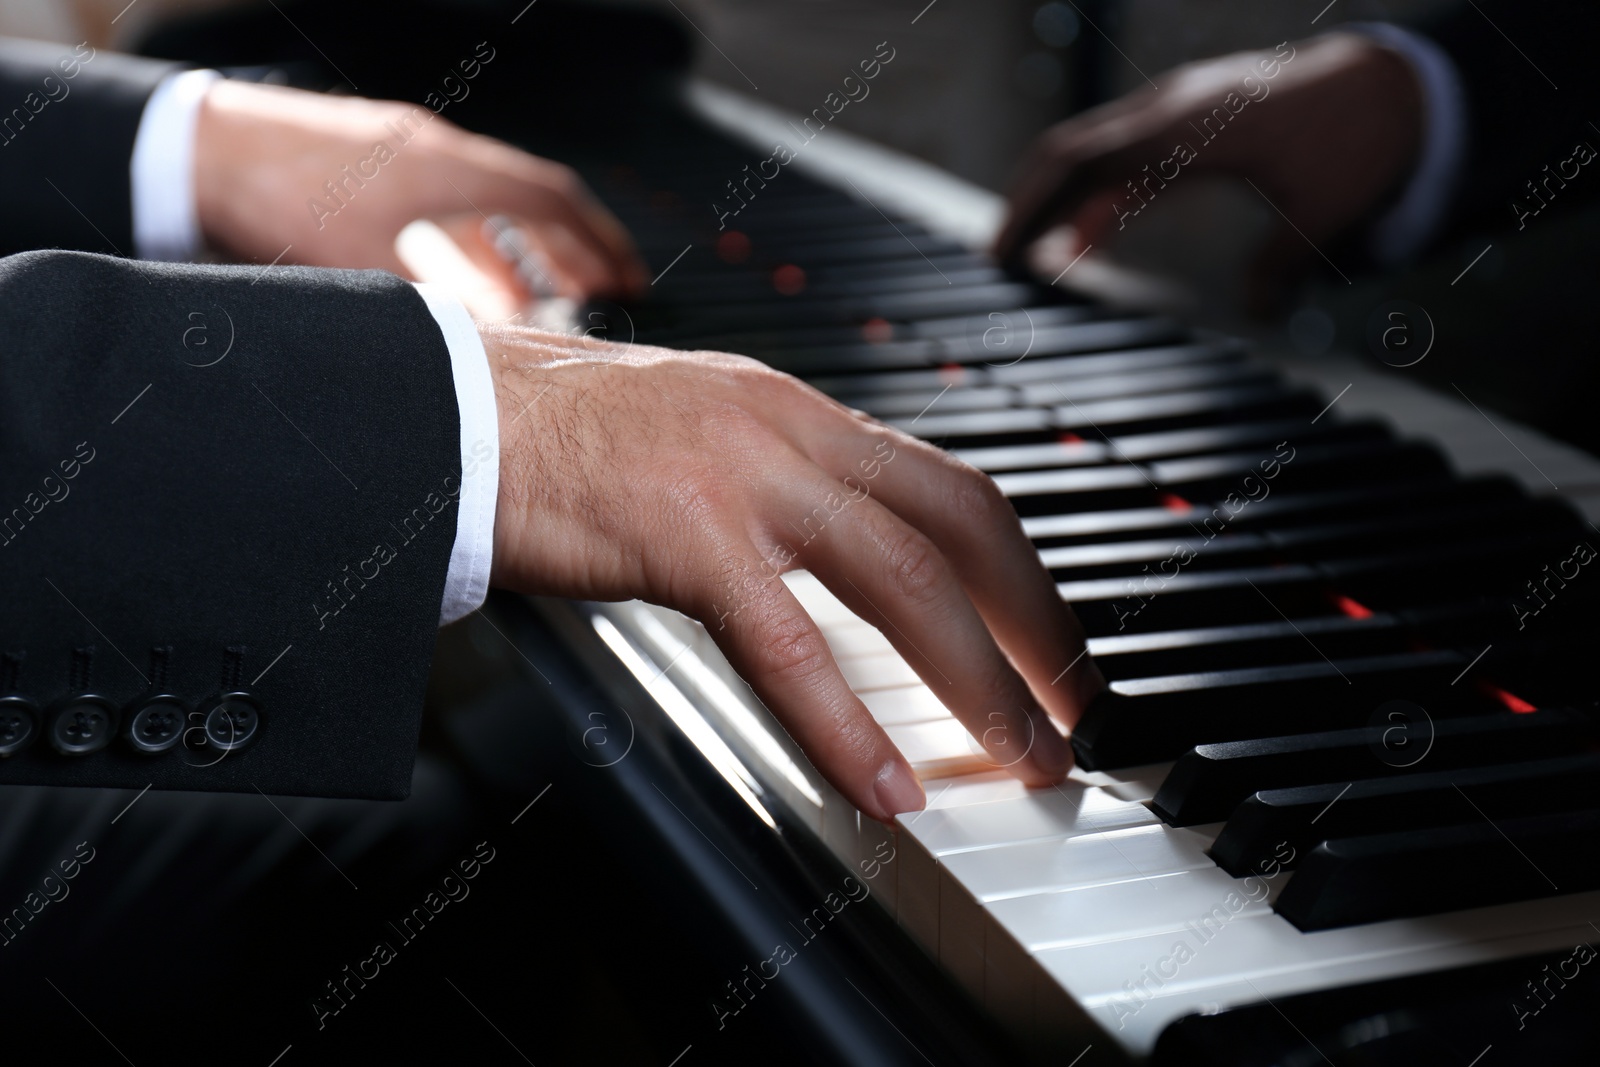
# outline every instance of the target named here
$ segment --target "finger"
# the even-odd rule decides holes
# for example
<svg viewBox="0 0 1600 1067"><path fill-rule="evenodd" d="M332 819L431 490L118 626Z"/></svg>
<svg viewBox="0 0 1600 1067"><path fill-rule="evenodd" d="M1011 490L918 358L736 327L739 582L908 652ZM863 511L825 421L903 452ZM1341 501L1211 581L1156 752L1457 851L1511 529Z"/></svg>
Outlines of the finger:
<svg viewBox="0 0 1600 1067"><path fill-rule="evenodd" d="M1077 255L1094 246L1104 246L1110 238L1120 227L1112 225L1118 222L1116 208L1124 194L1108 189L1093 195L1074 213L1069 216L1067 220L1075 230L1075 247L1072 254Z"/></svg>
<svg viewBox="0 0 1600 1067"><path fill-rule="evenodd" d="M556 287L561 295L580 299L623 292L627 283L618 276L615 267L579 236L562 224L553 224L535 227L525 221L523 227L529 234L529 238L555 277Z"/></svg>
<svg viewBox="0 0 1600 1067"><path fill-rule="evenodd" d="M846 683L820 630L774 570L742 561L760 558L752 546L705 591L697 615L740 676L744 678L818 769L850 803L873 818L891 824L895 815L923 809L926 797L913 769Z"/></svg>
<svg viewBox="0 0 1600 1067"><path fill-rule="evenodd" d="M414 280L441 286L463 304L478 321L502 321L514 317L529 300L506 263L487 246L480 233L480 217L473 214L442 220L415 220L400 231L395 240L396 258L403 264L404 276Z"/></svg>
<svg viewBox="0 0 1600 1067"><path fill-rule="evenodd" d="M1111 160L1080 148L1064 148L1044 156L1024 174L1011 196L1006 217L994 245L994 254L1003 262L1014 264L1020 262L1028 246L1058 222L1072 215L1093 195L1107 188L1114 180L1109 177Z"/></svg>
<svg viewBox="0 0 1600 1067"><path fill-rule="evenodd" d="M861 480L878 502L928 537L948 561L997 644L1012 660L1041 704L1066 726L1075 725L1090 701L1106 686L1102 674L1088 655L1085 633L1024 533L1015 511L992 480L939 449L884 428L861 435L832 433L809 443L814 458L829 472L851 474Z"/></svg>
<svg viewBox="0 0 1600 1067"><path fill-rule="evenodd" d="M939 699L983 746L993 760L1032 786L1058 783L1071 766L1071 750L1028 687L1001 652L945 556L928 537L870 497L867 483L853 475L841 483L826 477L807 500L816 504L787 522L791 537L804 534L800 541L787 541L812 573L860 617L878 627Z"/></svg>
<svg viewBox="0 0 1600 1067"><path fill-rule="evenodd" d="M593 195L581 181L564 168L554 169L554 176L537 181L519 180L497 191L498 208L526 217L539 226L554 224L567 230L577 244L602 265L594 293L629 297L642 291L649 277L646 267L626 229Z"/></svg>

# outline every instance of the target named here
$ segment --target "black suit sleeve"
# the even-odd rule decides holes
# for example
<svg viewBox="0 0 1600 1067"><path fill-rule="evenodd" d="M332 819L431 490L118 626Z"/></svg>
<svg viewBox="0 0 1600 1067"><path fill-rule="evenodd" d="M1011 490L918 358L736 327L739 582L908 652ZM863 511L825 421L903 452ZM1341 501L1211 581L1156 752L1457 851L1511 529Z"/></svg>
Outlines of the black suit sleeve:
<svg viewBox="0 0 1600 1067"><path fill-rule="evenodd" d="M141 263L75 252L42 251L0 259L0 740L0 782L243 791L331 796L400 797L407 790L453 537L461 471L458 411L446 345L425 304L410 286L389 274L286 267L202 267Z"/></svg>
<svg viewBox="0 0 1600 1067"><path fill-rule="evenodd" d="M1600 168L1584 165L1573 180L1575 149L1581 142L1600 150L1600 132L1588 120L1600 121L1600 85L1592 74L1593 48L1600 35L1600 6L1590 2L1529 3L1524 0L1477 0L1472 4L1462 2L1438 20L1420 27L1450 55L1463 80L1469 114L1469 145L1456 196L1454 217L1462 224L1516 225L1521 211L1540 206L1526 184L1530 182L1549 206L1571 207L1600 193Z"/></svg>
<svg viewBox="0 0 1600 1067"><path fill-rule="evenodd" d="M54 247L134 255L129 165L143 107L161 79L179 66L99 51L86 44L76 46L0 39L0 255L24 249Z"/></svg>

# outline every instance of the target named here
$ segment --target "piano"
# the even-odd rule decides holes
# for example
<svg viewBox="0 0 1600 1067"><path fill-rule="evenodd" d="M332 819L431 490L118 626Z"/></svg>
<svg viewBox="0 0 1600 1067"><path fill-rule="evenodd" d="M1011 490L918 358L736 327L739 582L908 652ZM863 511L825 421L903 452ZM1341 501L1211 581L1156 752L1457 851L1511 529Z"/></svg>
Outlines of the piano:
<svg viewBox="0 0 1600 1067"><path fill-rule="evenodd" d="M1597 1040L1597 978L1587 975L1600 934L1600 732L1594 669L1600 464L1533 431L1345 356L1308 360L1258 354L1247 343L1126 306L1152 290L1090 257L1063 273L1073 289L1004 273L981 250L1001 210L997 198L908 158L830 129L773 178L747 182L747 165L793 134L785 114L698 82L683 109L659 115L613 154L561 146L636 235L658 273L648 304L578 308L570 328L610 339L752 354L993 474L1090 634L1090 651L1112 684L1073 733L1078 766L1059 788L1026 790L981 750L882 636L802 571L784 578L825 631L848 679L924 779L929 805L888 827L862 816L823 781L692 620L650 605L495 599L487 610L549 685L593 787L629 813L721 907L749 965L708 995L706 1025L731 1026L751 998L791 997L796 1028L824 1028L837 1062L1046 1062L1059 1065L1571 1062Z"/></svg>

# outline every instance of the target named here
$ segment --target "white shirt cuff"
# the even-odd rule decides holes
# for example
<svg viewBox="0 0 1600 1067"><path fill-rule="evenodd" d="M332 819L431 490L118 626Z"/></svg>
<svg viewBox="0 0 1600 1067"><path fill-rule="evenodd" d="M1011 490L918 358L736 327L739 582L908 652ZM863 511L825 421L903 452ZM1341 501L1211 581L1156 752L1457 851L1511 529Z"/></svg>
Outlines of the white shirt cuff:
<svg viewBox="0 0 1600 1067"><path fill-rule="evenodd" d="M200 104L211 84L221 77L212 70L191 70L173 74L162 80L146 103L136 135L130 166L134 244L137 257L149 260L182 261L197 258L203 244L196 205L194 183L195 133Z"/></svg>
<svg viewBox="0 0 1600 1067"><path fill-rule="evenodd" d="M487 356L475 325L462 304L442 287L425 283L414 283L440 328L448 348L460 418L461 481L457 504L457 529L450 559L439 624L452 623L478 609L486 599L492 554L499 471L498 411Z"/></svg>
<svg viewBox="0 0 1600 1067"><path fill-rule="evenodd" d="M1458 70L1443 49L1427 37L1389 23L1347 23L1338 28L1359 33L1399 54L1413 69L1421 87L1424 116L1422 143L1417 165L1398 201L1374 224L1369 237L1371 255L1378 263L1388 266L1399 265L1415 257L1435 235L1448 212L1465 157L1467 145L1467 97Z"/></svg>

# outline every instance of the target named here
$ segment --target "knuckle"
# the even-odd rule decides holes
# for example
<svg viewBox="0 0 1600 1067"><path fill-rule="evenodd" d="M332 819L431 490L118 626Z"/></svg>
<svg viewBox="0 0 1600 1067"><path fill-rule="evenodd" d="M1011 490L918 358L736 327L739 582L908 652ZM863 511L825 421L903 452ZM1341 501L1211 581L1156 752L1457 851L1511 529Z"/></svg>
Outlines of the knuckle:
<svg viewBox="0 0 1600 1067"><path fill-rule="evenodd" d="M945 577L945 567L936 547L930 539L915 530L908 530L897 535L888 545L885 560L893 592L902 600L915 604L924 604L935 598L941 590Z"/></svg>
<svg viewBox="0 0 1600 1067"><path fill-rule="evenodd" d="M967 529L991 525L999 518L1011 519L1013 512L1009 501L993 479L973 468L963 464L956 471L956 476L949 494L949 506L955 516L959 528Z"/></svg>
<svg viewBox="0 0 1600 1067"><path fill-rule="evenodd" d="M831 661L831 654L818 632L807 620L796 615L774 614L764 621L757 649L759 668L764 674L782 681L804 681L825 671Z"/></svg>

